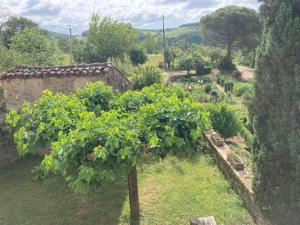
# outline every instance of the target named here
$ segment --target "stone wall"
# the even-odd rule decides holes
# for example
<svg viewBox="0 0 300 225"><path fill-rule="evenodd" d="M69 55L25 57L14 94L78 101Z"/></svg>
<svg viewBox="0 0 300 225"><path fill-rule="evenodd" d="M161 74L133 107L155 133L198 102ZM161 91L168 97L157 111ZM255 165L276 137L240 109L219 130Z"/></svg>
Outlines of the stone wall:
<svg viewBox="0 0 300 225"><path fill-rule="evenodd" d="M7 110L9 110L13 108L20 109L24 101L31 102L39 98L43 90L48 89L56 92L69 93L77 89L85 87L87 83L92 82L99 81L103 81L105 84L113 86L113 88L123 91L130 89L130 84L127 79L124 78L116 68L114 70L98 76L73 76L53 77L31 78L23 79L25 78L17 78L1 80L3 91L4 98Z"/></svg>
<svg viewBox="0 0 300 225"><path fill-rule="evenodd" d="M231 183L233 188L237 194L239 194L242 198L245 206L253 218L255 223L259 225L272 225L269 221L265 219L260 209L256 203L254 195L252 188L252 178L247 167L241 171L236 171L227 160L227 156L230 149L226 144L222 147L217 147L211 139L211 133L207 132L204 136L206 144L207 150L211 153L215 160L217 165L226 177Z"/></svg>
<svg viewBox="0 0 300 225"><path fill-rule="evenodd" d="M5 113L14 108L19 110L22 106L24 101L31 102L37 99L41 96L43 90L47 89L55 92L59 92L67 94L73 92L74 90L84 88L88 82L102 81L106 84L111 86L116 89L123 91L131 89L131 84L115 66L111 65L104 65L105 69L96 75L91 72L85 72L83 66L81 73L76 75L71 75L67 74L63 75L54 74L54 77L51 73L44 77L38 76L39 77L25 75L27 72L23 74L19 74L19 72L0 80L0 167L11 163L18 159L19 159L12 136L5 127L4 124Z"/></svg>

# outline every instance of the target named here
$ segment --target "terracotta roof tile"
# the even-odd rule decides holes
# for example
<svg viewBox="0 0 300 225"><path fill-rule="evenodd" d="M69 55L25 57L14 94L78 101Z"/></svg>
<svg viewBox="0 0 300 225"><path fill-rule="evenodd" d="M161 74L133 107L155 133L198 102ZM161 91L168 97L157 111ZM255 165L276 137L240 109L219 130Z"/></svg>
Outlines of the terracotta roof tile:
<svg viewBox="0 0 300 225"><path fill-rule="evenodd" d="M92 64L86 64L74 65L64 66L42 67L32 67L22 66L12 69L0 74L0 79L4 80L8 79L19 78L25 79L30 78L49 77L72 76L87 76L100 75L110 71L113 67L116 68L115 66L109 63L96 63Z"/></svg>

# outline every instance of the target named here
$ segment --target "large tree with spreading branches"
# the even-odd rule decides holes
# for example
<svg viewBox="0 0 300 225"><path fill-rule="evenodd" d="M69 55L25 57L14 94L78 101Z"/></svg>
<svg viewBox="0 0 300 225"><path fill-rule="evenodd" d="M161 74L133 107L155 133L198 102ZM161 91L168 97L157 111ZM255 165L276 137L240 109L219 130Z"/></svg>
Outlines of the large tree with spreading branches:
<svg viewBox="0 0 300 225"><path fill-rule="evenodd" d="M211 14L206 16L201 19L201 26L204 34L210 34L211 37L213 35L219 39L224 41L227 46L227 57L231 59L231 53L234 46L237 42L248 39L251 34L255 35L259 30L260 23L258 14L255 10L244 7L234 6L228 6L217 10Z"/></svg>

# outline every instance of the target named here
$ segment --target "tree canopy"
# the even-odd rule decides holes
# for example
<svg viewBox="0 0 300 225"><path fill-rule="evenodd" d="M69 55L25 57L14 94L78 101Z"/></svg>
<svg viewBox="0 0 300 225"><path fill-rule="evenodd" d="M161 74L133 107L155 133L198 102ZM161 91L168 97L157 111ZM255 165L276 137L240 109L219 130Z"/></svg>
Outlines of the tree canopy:
<svg viewBox="0 0 300 225"><path fill-rule="evenodd" d="M10 48L14 50L21 55L23 64L34 66L41 66L58 64L59 60L59 51L55 43L48 39L48 37L43 33L41 31L34 28L26 28L26 29L18 33L12 38Z"/></svg>
<svg viewBox="0 0 300 225"><path fill-rule="evenodd" d="M77 52L77 56L74 56L82 62L90 63L99 62L106 62L110 58L123 58L125 54L128 54L130 50L134 47L137 41L137 34L130 24L120 23L108 17L102 17L95 13L92 17L87 34L87 40L81 42L82 45Z"/></svg>
<svg viewBox="0 0 300 225"><path fill-rule="evenodd" d="M0 30L0 38L3 44L6 48L9 48L13 37L19 32L23 31L26 28L34 28L38 29L38 24L24 17L18 17L12 16L14 17L11 17L6 21L2 24L2 26Z"/></svg>
<svg viewBox="0 0 300 225"><path fill-rule="evenodd" d="M299 118L300 112L299 108L300 90L299 74L300 68L300 12L299 1L287 0L264 0L260 10L264 20L264 25L262 41L258 51L254 100L250 108L253 118L256 136L253 153L253 162L255 170L255 175L254 190L259 204L273 224L280 225L294 225L299 223L300 219L299 209L300 199L300 159L300 153L299 149L300 143L300 122Z"/></svg>
<svg viewBox="0 0 300 225"><path fill-rule="evenodd" d="M211 32L215 33L218 37L223 39L227 45L227 57L230 58L232 49L234 45L237 41L245 40L250 34L256 34L259 30L260 23L258 14L255 10L244 7L234 6L228 6L217 10L211 14L206 16L201 19L201 27L205 30L204 34Z"/></svg>

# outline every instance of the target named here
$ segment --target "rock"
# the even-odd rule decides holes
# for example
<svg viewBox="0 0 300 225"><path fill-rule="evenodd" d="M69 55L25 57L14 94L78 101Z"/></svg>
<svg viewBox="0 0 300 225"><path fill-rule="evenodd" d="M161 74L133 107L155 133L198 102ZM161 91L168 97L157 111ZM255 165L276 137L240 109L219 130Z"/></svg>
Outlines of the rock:
<svg viewBox="0 0 300 225"><path fill-rule="evenodd" d="M191 225L217 225L216 221L215 221L214 217L210 216L212 217L208 217L196 218L191 219L190 224Z"/></svg>

